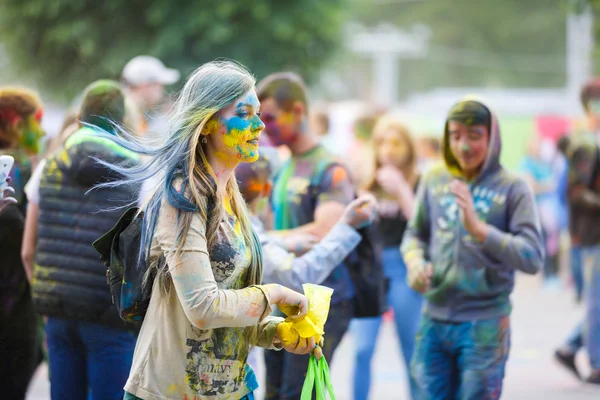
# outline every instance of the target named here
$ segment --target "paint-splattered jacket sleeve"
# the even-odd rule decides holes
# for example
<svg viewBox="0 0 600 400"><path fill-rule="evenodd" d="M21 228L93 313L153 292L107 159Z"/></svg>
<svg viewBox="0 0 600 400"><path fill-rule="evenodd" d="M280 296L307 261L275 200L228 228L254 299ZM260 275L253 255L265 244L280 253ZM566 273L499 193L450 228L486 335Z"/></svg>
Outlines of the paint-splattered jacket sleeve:
<svg viewBox="0 0 600 400"><path fill-rule="evenodd" d="M415 199L415 209L404 234L401 249L403 256L408 268L421 267L427 258L430 240L430 221L428 208L429 206L427 176L424 176L419 185Z"/></svg>
<svg viewBox="0 0 600 400"><path fill-rule="evenodd" d="M263 250L263 282L268 283L276 283L290 288L299 292L303 292L302 285L306 283L321 284L340 263L345 259L361 240L360 234L350 226L338 222L328 233L324 238L307 253L299 257L278 245L267 233L262 227L255 227L260 239ZM254 219L253 226L257 223Z"/></svg>
<svg viewBox="0 0 600 400"><path fill-rule="evenodd" d="M585 143L576 148L571 154L569 166L568 187L568 195L571 205L593 211L600 211L600 195L592 190L591 190L594 171L598 156L597 148L595 144Z"/></svg>
<svg viewBox="0 0 600 400"><path fill-rule="evenodd" d="M508 233L488 224L488 232L482 248L496 259L501 259L503 263L493 263L493 265L517 269L526 273L535 274L541 269L544 257L543 243L539 217L533 193L530 187L522 180L518 180L511 189L507 202Z"/></svg>
<svg viewBox="0 0 600 400"><path fill-rule="evenodd" d="M217 285L210 262L205 235L205 222L199 213L195 213L181 254L176 256L174 249L177 227L177 211L171 206L163 205L160 215L155 236L159 245L165 256L178 298L187 317L192 324L201 329L210 329L228 327L244 327L256 325L263 321L271 312L269 291L259 286L255 286L237 290L222 289Z"/></svg>

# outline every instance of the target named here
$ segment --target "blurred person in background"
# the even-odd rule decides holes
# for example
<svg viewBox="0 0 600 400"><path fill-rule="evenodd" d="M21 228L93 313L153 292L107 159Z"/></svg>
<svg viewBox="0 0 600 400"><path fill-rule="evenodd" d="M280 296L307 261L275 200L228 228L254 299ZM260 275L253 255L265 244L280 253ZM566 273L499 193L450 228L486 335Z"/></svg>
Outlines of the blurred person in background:
<svg viewBox="0 0 600 400"><path fill-rule="evenodd" d="M371 141L371 136L374 127L377 121L377 117L373 115L361 116L354 122L353 127L354 138L347 151L347 153L344 157L346 164L350 169L353 182L356 188L364 188L374 175L373 166L373 158L374 160L373 147Z"/></svg>
<svg viewBox="0 0 600 400"><path fill-rule="evenodd" d="M570 242L570 254L569 261L572 278L575 288L576 300L579 304L582 299L584 282L583 269L580 244L580 240L577 235L576 223L578 210L574 207L572 207L568 199L568 178L569 170L568 159L570 152L569 150L572 139L570 136L564 135L558 140L557 147L558 150L566 162L566 167L564 173L561 177L559 183L559 192L561 207L567 207L567 220L566 227L568 231Z"/></svg>
<svg viewBox="0 0 600 400"><path fill-rule="evenodd" d="M419 391L417 398L432 400L457 398L463 400L498 400L501 395L506 362L510 351L510 296L514 287L515 270L535 274L543 265L543 241L533 193L524 180L506 171L500 163L501 139L497 117L481 102L466 98L451 108L445 126L442 146L445 164L430 169L421 179L415 203L416 207L404 236L402 251L407 266L409 285L425 295L426 301L411 364L411 372Z"/></svg>
<svg viewBox="0 0 600 400"><path fill-rule="evenodd" d="M46 334L49 356L49 369L52 399L85 399L90 392L91 399L117 399L124 395L123 389L131 364L136 337L120 318L111 300L111 295L106 280L106 268L90 244L115 225L122 213L114 208L129 204L138 192L132 187L90 191L95 185L119 177L95 160L115 163L134 164L138 162L136 156L99 135L98 129L117 135L114 123L122 124L125 114L125 95L117 82L104 80L92 83L85 90L79 115L82 124L57 151L48 157L42 172L39 190L39 216L36 254L33 275L33 294L36 311L47 317Z"/></svg>
<svg viewBox="0 0 600 400"><path fill-rule="evenodd" d="M25 191L28 201L28 205L25 220L25 226L21 253L23 263L28 278L31 283L33 275L33 270L37 238L37 233L39 218L39 188L43 170L46 164L46 159L57 151L68 137L79 129L78 116L74 111L68 111L58 135L46 141L44 151L39 161L30 178L25 186Z"/></svg>
<svg viewBox="0 0 600 400"><path fill-rule="evenodd" d="M174 69L167 68L160 60L152 56L142 55L133 58L126 64L122 72L121 78L126 90L140 110L140 121L141 129L137 132L140 134L149 134L153 137L160 137L163 133L164 124L161 120L163 116L156 114L165 97L165 86L173 85L179 81L180 77L180 72Z"/></svg>
<svg viewBox="0 0 600 400"><path fill-rule="evenodd" d="M544 278L547 285L556 286L561 284L558 275L558 258L560 239L560 199L558 191L558 183L559 177L555 172L553 165L553 155L554 151L552 142L542 140L535 134L529 142L527 153L521 162L519 170L534 192L537 206L539 211L545 248Z"/></svg>
<svg viewBox="0 0 600 400"><path fill-rule="evenodd" d="M409 373L409 367L414 348L414 342L421 314L422 302L422 295L412 289L406 281L407 271L400 249L404 231L413 211L415 193L419 178L419 174L416 167L417 156L414 141L407 127L401 122L391 117L382 117L375 126L372 137L375 159L375 175L365 188L369 192L374 194L378 201L379 207L378 227L383 244L383 262L385 273L390 282L388 297L389 307L393 310L396 329L407 373L407 380L410 384L411 398L416 398L417 393ZM351 325L351 331L355 344L354 400L367 400L370 387L371 364L382 317L354 319Z"/></svg>
<svg viewBox="0 0 600 400"><path fill-rule="evenodd" d="M319 138L308 126L308 108L306 87L302 79L294 73L276 73L268 76L257 85L257 92L262 105L262 119L271 142L276 146L285 146L291 151L291 156L282 167L275 182L271 199L274 216L274 228L279 235L310 234L322 240L343 215L345 206L354 199L354 189L347 170L337 163L334 156L319 144ZM342 262L325 280L322 284L334 289L329 316L325 326L327 337L323 350L326 358L330 360L353 318L355 289L347 268ZM265 355L267 371L267 399L299 399L302 390L308 357L285 353L269 351Z"/></svg>
<svg viewBox="0 0 600 400"><path fill-rule="evenodd" d="M32 276L37 242L37 235L39 211L39 191L42 173L46 164L46 159L54 155L65 143L70 136L79 130L81 126L79 116L81 105L81 96L78 97L69 111L68 111L58 135L46 141L44 151L31 177L25 186L25 190L28 200L28 204L22 250L22 258L29 279L31 280ZM125 115L123 119L123 127L129 131L136 132L141 128L139 109L130 96L126 95L125 100Z"/></svg>
<svg viewBox="0 0 600 400"><path fill-rule="evenodd" d="M574 136L569 146L569 159L568 197L572 210L576 210L576 214L571 214L573 233L579 244L584 272L584 286L586 313L584 322L578 326L563 346L555 352L555 356L561 364L579 377L580 374L575 363L575 356L585 343L587 349L592 372L585 380L589 383L600 385L600 79L596 78L585 84L581 92L581 101L586 114L587 133Z"/></svg>
<svg viewBox="0 0 600 400"><path fill-rule="evenodd" d="M417 157L417 168L420 173L424 173L431 167L442 160L440 139L433 137L421 137L416 141Z"/></svg>
<svg viewBox="0 0 600 400"><path fill-rule="evenodd" d="M295 239L293 245L276 236L269 234L261 218L269 208L269 197L271 193L273 177L278 169L277 154L275 149L260 148L258 160L253 163L242 163L236 169L235 174L240 186L240 190L248 206L250 213L250 221L262 245L263 257L263 282L280 284L302 293L304 283L321 284L330 274L352 251L361 240L361 236L357 230L371 223L377 214L375 199L371 196L362 196L349 204L340 219L321 241L317 243L312 240L313 236L308 235L308 243L301 242L305 235ZM247 363L253 367L258 365L258 352L252 350ZM300 247L308 252L298 255L294 253Z"/></svg>
<svg viewBox="0 0 600 400"><path fill-rule="evenodd" d="M36 156L39 150L39 142L43 135L41 120L43 113L42 103L36 93L23 89L0 87L0 155L10 155L16 159L10 174L10 183L15 190L4 192L8 197L2 199L0 207L0 336L0 384L3 399L24 400L30 380L43 357L38 334L38 320L33 305L30 286L20 257L24 227L24 212L26 205L23 186L27 179L30 167L30 159ZM0 188L4 191L7 183L1 181Z"/></svg>

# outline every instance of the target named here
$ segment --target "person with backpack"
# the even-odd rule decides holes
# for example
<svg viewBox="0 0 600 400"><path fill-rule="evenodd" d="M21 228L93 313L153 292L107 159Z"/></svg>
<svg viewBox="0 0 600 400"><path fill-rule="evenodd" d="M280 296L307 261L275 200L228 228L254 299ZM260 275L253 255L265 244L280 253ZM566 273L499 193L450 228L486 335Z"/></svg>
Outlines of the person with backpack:
<svg viewBox="0 0 600 400"><path fill-rule="evenodd" d="M423 299L421 294L413 290L406 282L406 266L399 249L408 220L411 216L414 208L414 196L419 178L417 170L417 156L414 142L409 130L402 122L392 117L381 117L375 126L372 135L375 174L363 190L374 194L378 200L379 217L376 223L382 242L383 264L386 276L390 282L390 288L388 292L388 304L394 314L394 321L412 398L416 397L414 384L408 371L414 348L414 342L420 319ZM371 362L375 347L382 317L353 319L350 330L355 343L354 396L354 400L367 400L369 392L371 377Z"/></svg>
<svg viewBox="0 0 600 400"><path fill-rule="evenodd" d="M25 221L24 216L28 201L24 195L24 186L30 173L30 159L36 156L39 150L39 143L44 133L41 124L43 109L42 102L36 93L22 88L0 87L0 156L10 156L15 159L10 172L4 170L0 177L0 376L0 384L3 399L25 400L27 389L37 367L43 358L38 332L38 317L34 308L30 287L21 258L21 248Z"/></svg>
<svg viewBox="0 0 600 400"><path fill-rule="evenodd" d="M579 248L584 272L584 300L586 311L584 322L579 324L563 346L555 352L555 359L580 379L580 373L575 363L576 353L586 344L592 373L584 380L588 383L600 385L600 78L595 78L584 85L581 92L581 101L586 113L588 132L573 136L568 150L569 168L567 191L571 213L570 218L571 232L575 245Z"/></svg>
<svg viewBox="0 0 600 400"><path fill-rule="evenodd" d="M114 308L105 275L106 269L92 247L92 242L106 230L110 229L120 217L120 212L114 208L127 204L137 193L135 186L89 191L96 185L119 177L97 161L137 165L137 156L102 137L100 131L117 135L114 123L122 123L125 113L125 97L117 81L101 80L89 85L85 90L79 116L81 126L58 151L48 157L41 176L38 203L39 217L32 285L34 302L37 312L47 317L46 334L49 357L49 370L52 399L86 399L89 393L92 400L116 399L123 396L123 388L131 363L136 339L132 328L125 325Z"/></svg>
<svg viewBox="0 0 600 400"><path fill-rule="evenodd" d="M510 351L510 295L514 287L515 271L536 274L543 265L543 244L539 218L532 190L524 180L504 169L500 162L501 138L497 117L483 102L468 98L451 107L444 130L443 145L444 164L431 168L421 179L415 201L416 207L403 238L402 251L408 270L408 280L413 289L424 294L426 301L411 363L411 373L417 387L417 399L495 400L500 398L506 362Z"/></svg>
<svg viewBox="0 0 600 400"><path fill-rule="evenodd" d="M343 215L345 206L353 200L355 195L349 173L319 142L318 136L308 129L307 91L303 81L297 74L284 72L270 75L258 84L257 90L262 106L262 118L266 126L265 130L274 146L285 146L291 151L291 157L281 168L275 181L271 198L273 210L275 235L287 237L294 235L311 235L323 239ZM359 293L349 265L351 260L347 259L331 272L322 284L334 289L329 316L325 326L326 337L323 351L326 359L330 360L355 314L355 301ZM267 375L266 398L270 400L281 399L299 399L301 394L308 357L285 353L267 352L265 356Z"/></svg>
<svg viewBox="0 0 600 400"><path fill-rule="evenodd" d="M314 242L313 237L304 235L283 239L268 232L263 221L270 210L268 206L268 200L272 187L272 177L276 174L278 162L276 149L261 148L258 160L253 163L243 163L238 166L235 173L240 186L240 190L250 212L250 221L262 245L264 262L263 281L267 283L277 283L301 292L305 283L321 284L330 274L355 248L361 242L361 235L357 230L371 224L377 215L375 198L370 195L364 195L349 204L338 222L320 242ZM248 362L251 366L258 365L258 352L252 351Z"/></svg>
<svg viewBox="0 0 600 400"><path fill-rule="evenodd" d="M252 227L233 171L240 162L254 162L258 157L259 139L264 126L260 118L260 104L254 88L255 79L245 68L234 62L214 62L202 65L190 76L174 106L169 129L163 142L154 148L128 134L126 138L112 137L115 142L132 151L149 156L149 160L139 167L125 168L113 165L114 171L125 175L125 179L99 186L100 188L126 186L143 182L152 176L159 176L158 183L141 210L140 262L147 266L145 286L151 285L151 294L138 337L133 363L125 388L125 399L209 399L224 398L253 399L258 383L255 374L246 361L251 347L256 346L304 354L313 353L318 347L313 339L299 339L297 343L284 344L281 339L282 318L269 317L273 305L293 307L292 317L302 317L308 312L308 300L304 295L275 284L261 285L263 265L260 243Z"/></svg>
<svg viewBox="0 0 600 400"><path fill-rule="evenodd" d="M345 209L341 218L322 240L313 242L312 237L303 235L288 241L267 231L261 218L264 208L268 206L268 201L272 188L272 178L275 168L273 160L278 154L261 149L258 160L253 163L244 163L237 167L235 172L242 195L248 206L250 214L250 221L262 245L264 265L263 280L270 283L277 283L301 292L303 283L321 284L330 274L352 251L361 242L361 235L356 231L371 224L377 215L377 202L372 195L364 195L351 202Z"/></svg>

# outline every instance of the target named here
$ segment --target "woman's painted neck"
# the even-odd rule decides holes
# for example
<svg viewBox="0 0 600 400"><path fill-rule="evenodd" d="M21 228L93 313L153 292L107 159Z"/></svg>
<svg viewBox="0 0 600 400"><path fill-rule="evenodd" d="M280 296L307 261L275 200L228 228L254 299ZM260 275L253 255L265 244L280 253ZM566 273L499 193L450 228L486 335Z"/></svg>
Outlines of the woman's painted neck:
<svg viewBox="0 0 600 400"><path fill-rule="evenodd" d="M224 191L227 185L227 183L232 175L235 168L240 162L236 159L232 159L228 157L216 155L208 155L207 157L208 169L209 173L213 176L219 188Z"/></svg>

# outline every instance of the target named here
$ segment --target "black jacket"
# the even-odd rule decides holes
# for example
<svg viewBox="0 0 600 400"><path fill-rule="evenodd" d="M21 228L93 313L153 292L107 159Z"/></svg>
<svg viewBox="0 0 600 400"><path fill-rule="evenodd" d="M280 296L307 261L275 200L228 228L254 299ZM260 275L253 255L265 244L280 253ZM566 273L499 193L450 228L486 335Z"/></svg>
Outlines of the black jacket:
<svg viewBox="0 0 600 400"><path fill-rule="evenodd" d="M138 191L138 187L120 187L89 190L99 183L121 178L116 173L98 163L94 157L111 163L124 164L137 163L137 157L108 139L101 138L90 128L82 128L69 139L63 149L48 159L42 175L40 187L39 222L36 261L34 269L33 296L36 308L39 313L50 316L101 323L116 327L125 327L113 305L106 276L106 267L92 246L93 242L114 226L122 213L123 209L114 209L135 201Z"/></svg>

